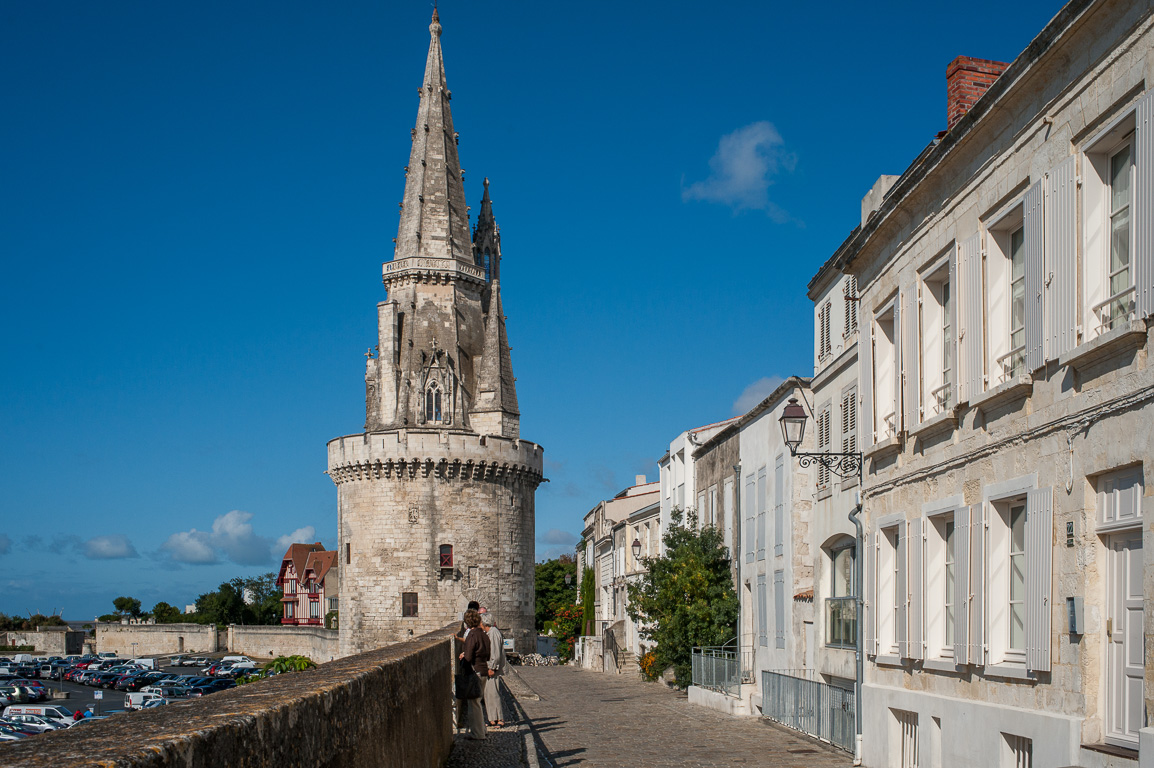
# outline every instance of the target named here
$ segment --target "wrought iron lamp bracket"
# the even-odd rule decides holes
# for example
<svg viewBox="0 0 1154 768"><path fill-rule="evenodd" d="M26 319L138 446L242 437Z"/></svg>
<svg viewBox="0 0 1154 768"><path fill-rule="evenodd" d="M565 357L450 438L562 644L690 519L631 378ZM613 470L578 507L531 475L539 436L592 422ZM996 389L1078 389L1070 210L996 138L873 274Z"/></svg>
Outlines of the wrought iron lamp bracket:
<svg viewBox="0 0 1154 768"><path fill-rule="evenodd" d="M799 467L806 468L815 463L821 465L840 478L844 480L856 477L860 483L862 476L863 455L859 452L847 453L793 453L795 457L799 459Z"/></svg>

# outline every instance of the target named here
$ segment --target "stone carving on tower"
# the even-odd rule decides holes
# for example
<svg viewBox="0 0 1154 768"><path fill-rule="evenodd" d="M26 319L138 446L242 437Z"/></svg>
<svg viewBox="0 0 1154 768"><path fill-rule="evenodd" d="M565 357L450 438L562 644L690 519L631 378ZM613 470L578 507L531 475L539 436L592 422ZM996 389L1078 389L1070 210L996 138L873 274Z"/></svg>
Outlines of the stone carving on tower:
<svg viewBox="0 0 1154 768"><path fill-rule="evenodd" d="M329 473L337 487L341 562L340 647L344 655L445 626L457 617L471 594L487 594L498 623L521 646L533 651L533 577L534 491L542 479L542 447L520 439L520 417L500 291L501 247L487 178L472 239L440 42L442 27L434 9L426 62L393 255L382 267L386 299L378 304L377 354L366 354L366 431L328 442Z"/></svg>

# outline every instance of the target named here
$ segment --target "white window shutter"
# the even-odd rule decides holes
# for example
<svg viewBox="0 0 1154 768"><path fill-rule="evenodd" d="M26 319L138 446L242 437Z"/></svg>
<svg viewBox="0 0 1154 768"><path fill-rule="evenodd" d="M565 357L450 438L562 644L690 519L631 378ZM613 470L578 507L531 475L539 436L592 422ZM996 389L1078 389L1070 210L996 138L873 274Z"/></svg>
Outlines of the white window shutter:
<svg viewBox="0 0 1154 768"><path fill-rule="evenodd" d="M745 528L746 538L745 550L746 554L746 563L753 563L755 554L755 500L755 483L752 474L747 477L745 490L746 524Z"/></svg>
<svg viewBox="0 0 1154 768"><path fill-rule="evenodd" d="M1139 100L1136 110L1135 156L1136 169L1132 212L1135 230L1135 243L1134 264L1136 287L1137 317L1142 318L1154 316L1154 90L1150 90Z"/></svg>
<svg viewBox="0 0 1154 768"><path fill-rule="evenodd" d="M874 445L874 397L873 342L872 337L874 325L867 312L864 327L859 330L859 388L861 400L861 412L860 431L862 449L866 450Z"/></svg>
<svg viewBox="0 0 1154 768"><path fill-rule="evenodd" d="M868 655L877 655L876 619L877 553L878 542L876 531L869 531L864 534L864 579L863 620L864 624L863 633L864 653Z"/></svg>
<svg viewBox="0 0 1154 768"><path fill-rule="evenodd" d="M767 533L766 529L767 509L767 491L766 487L767 477L765 467L758 471L757 482L757 560L764 560L766 556L766 547Z"/></svg>
<svg viewBox="0 0 1154 768"><path fill-rule="evenodd" d="M982 258L980 244L980 234L975 234L958 244L959 284L954 305L960 305L958 318L959 376L958 402L968 402L984 391L984 328L982 284Z"/></svg>
<svg viewBox="0 0 1154 768"><path fill-rule="evenodd" d="M1025 542L1026 576L1026 664L1028 670L1041 672L1051 670L1051 633L1052 611L1051 597L1052 585L1052 546L1053 538L1052 489L1048 487L1031 491L1027 495Z"/></svg>
<svg viewBox="0 0 1154 768"><path fill-rule="evenodd" d="M759 641L759 645L764 646L768 646L768 605L766 583L766 577L764 573L757 576L757 603Z"/></svg>
<svg viewBox="0 0 1154 768"><path fill-rule="evenodd" d="M1054 359L1077 346L1076 330L1077 320L1077 191L1076 156L1071 156L1057 165L1047 176L1045 211L1046 310L1049 314L1046 353L1046 359Z"/></svg>
<svg viewBox="0 0 1154 768"><path fill-rule="evenodd" d="M924 542L921 517L908 521L908 542L906 546L908 567L907 583L908 601L908 658L919 660L924 659L924 630L923 626L924 606L924 581L923 564Z"/></svg>
<svg viewBox="0 0 1154 768"><path fill-rule="evenodd" d="M1044 193L1042 182L1038 181L1026 191L1024 203L1025 213L1024 237L1025 242L1025 326L1026 348L1025 352L1026 370L1032 373L1044 364L1043 346L1044 342L1044 284L1045 280L1044 247Z"/></svg>
<svg viewBox="0 0 1154 768"><path fill-rule="evenodd" d="M958 247L956 242L949 256L949 283L951 295L949 324L952 330L951 351L952 367L949 396L949 402L952 407L959 402L958 394L961 368L958 338L959 329L958 320L959 316Z"/></svg>
<svg viewBox="0 0 1154 768"><path fill-rule="evenodd" d="M775 629L775 648L785 649L785 603L784 572L780 570L774 572Z"/></svg>
<svg viewBox="0 0 1154 768"><path fill-rule="evenodd" d="M986 538L986 510L983 504L971 505L969 512L970 566L970 609L968 621L969 647L968 655L970 665L985 666L985 646L986 642L985 629L985 598L986 580L985 576Z"/></svg>
<svg viewBox="0 0 1154 768"><path fill-rule="evenodd" d="M892 374L894 382L893 387L893 401L891 410L894 415L894 435L903 431L902 419L903 415L903 405L902 390L903 378L902 374L903 364L902 303L904 299L904 293L900 290L893 303L893 354L894 368Z"/></svg>
<svg viewBox="0 0 1154 768"><path fill-rule="evenodd" d="M903 658L908 658L908 633L907 629L908 607L907 570L908 532L904 524L899 524L897 528L897 549L896 556L897 560L895 593L897 614L895 618L896 624L896 633L899 656Z"/></svg>
<svg viewBox="0 0 1154 768"><path fill-rule="evenodd" d="M916 279L904 293L905 301L903 312L905 323L902 336L904 341L903 357L904 377L904 417L906 430L911 432L921 420L919 407L920 393L920 341L919 326L918 285Z"/></svg>
<svg viewBox="0 0 1154 768"><path fill-rule="evenodd" d="M784 471L784 455L777 457L775 465L774 486L774 556L783 556L783 551L785 527L784 500L784 486L785 482ZM826 415L827 430L828 429L829 413L827 410Z"/></svg>
<svg viewBox="0 0 1154 768"><path fill-rule="evenodd" d="M955 582L954 613L955 617L953 646L955 664L962 665L969 663L968 649L969 635L969 562L969 507L963 506L954 510L954 546Z"/></svg>

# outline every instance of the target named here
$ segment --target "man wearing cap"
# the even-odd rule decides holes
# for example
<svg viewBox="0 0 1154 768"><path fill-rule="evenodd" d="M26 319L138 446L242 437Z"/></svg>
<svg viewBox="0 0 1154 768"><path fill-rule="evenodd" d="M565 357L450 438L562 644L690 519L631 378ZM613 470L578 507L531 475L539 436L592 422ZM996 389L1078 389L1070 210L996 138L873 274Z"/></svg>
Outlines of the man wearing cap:
<svg viewBox="0 0 1154 768"><path fill-rule="evenodd" d="M484 690L484 703L487 714L488 726L493 727L504 727L503 712L500 690L500 678L503 674L506 662L503 635L495 625L492 613L485 612L481 614L482 625L488 635L491 650L488 665L488 682Z"/></svg>

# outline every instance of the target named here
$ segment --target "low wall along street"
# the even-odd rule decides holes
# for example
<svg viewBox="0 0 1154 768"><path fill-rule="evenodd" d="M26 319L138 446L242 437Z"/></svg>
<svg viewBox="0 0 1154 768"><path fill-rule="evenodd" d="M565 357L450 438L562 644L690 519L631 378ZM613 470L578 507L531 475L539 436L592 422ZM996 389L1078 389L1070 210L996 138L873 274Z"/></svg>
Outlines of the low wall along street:
<svg viewBox="0 0 1154 768"><path fill-rule="evenodd" d="M452 684L453 626L398 644L333 661L304 672L285 674L188 702L118 716L89 727L58 731L4 745L0 752L0 768L98 767L107 768L297 768L418 768L443 766L453 743Z"/></svg>
<svg viewBox="0 0 1154 768"><path fill-rule="evenodd" d="M8 646L32 646L37 655L58 655L81 654L86 633L78 630L70 630L65 627L43 627L37 630L25 631L13 631L0 632L0 644Z"/></svg>
<svg viewBox="0 0 1154 768"><path fill-rule="evenodd" d="M339 642L337 630L305 626L295 627L232 625L227 630L227 650L233 653L247 655L255 660L295 655L305 656L318 663L334 660L338 655Z"/></svg>
<svg viewBox="0 0 1154 768"><path fill-rule="evenodd" d="M96 651L115 653L119 656L146 656L194 653L210 653L225 649L218 632L215 626L189 623L169 624L139 624L97 623L96 628Z"/></svg>

